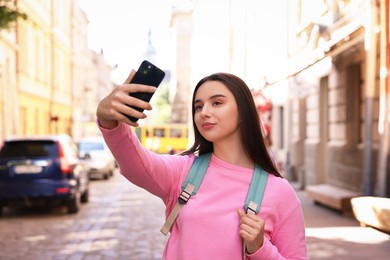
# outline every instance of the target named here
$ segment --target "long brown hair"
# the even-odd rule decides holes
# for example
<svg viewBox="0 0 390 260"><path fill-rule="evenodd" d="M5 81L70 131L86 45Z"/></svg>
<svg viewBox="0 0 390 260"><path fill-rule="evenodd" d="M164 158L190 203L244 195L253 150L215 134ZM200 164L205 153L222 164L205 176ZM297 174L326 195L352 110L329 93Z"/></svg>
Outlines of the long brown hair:
<svg viewBox="0 0 390 260"><path fill-rule="evenodd" d="M268 152L261 129L260 121L251 91L243 80L233 74L225 73L215 73L200 80L197 84L194 90L192 100L192 117L195 141L192 147L182 153L184 155L198 152L199 156L209 152L213 152L213 143L205 139L200 133L196 126L194 118L195 112L194 99L199 87L208 81L218 81L225 85L234 96L237 104L239 117L241 120L240 128L241 138L245 152L250 159L261 167L266 171L275 175L275 176L282 177L276 168Z"/></svg>

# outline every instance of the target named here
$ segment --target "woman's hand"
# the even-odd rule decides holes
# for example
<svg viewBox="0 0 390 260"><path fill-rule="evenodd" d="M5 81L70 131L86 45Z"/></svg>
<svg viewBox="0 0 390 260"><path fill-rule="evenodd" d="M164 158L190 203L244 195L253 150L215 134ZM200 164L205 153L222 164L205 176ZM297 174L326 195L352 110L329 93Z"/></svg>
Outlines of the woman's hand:
<svg viewBox="0 0 390 260"><path fill-rule="evenodd" d="M144 92L152 93L157 89L154 87L145 85L137 84L128 84L134 76L135 72L133 69L124 84L118 86L107 96L99 102L97 109L97 117L100 125L105 128L110 129L114 128L121 122L137 127L138 123L130 121L125 115L127 115L142 119L146 117L144 113L137 111L129 106L133 106L148 110L152 109L150 103L141 100L130 96L129 93Z"/></svg>
<svg viewBox="0 0 390 260"><path fill-rule="evenodd" d="M264 238L264 227L265 223L263 219L256 215L250 213L246 214L242 209L238 209L237 212L240 219L240 227L239 231L240 235L244 242L246 246L247 253L252 254L259 250L263 244Z"/></svg>

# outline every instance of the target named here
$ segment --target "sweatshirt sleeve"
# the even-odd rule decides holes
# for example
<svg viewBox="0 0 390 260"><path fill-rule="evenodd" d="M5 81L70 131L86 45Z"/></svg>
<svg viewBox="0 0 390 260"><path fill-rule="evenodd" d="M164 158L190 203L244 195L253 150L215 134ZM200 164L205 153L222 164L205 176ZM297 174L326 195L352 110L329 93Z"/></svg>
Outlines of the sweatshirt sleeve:
<svg viewBox="0 0 390 260"><path fill-rule="evenodd" d="M131 182L136 185L163 199L166 205L172 194L176 194L180 183L184 180L185 176L189 169L194 159L194 156L162 155L149 151L142 146L134 132L132 131L130 126L120 123L115 129L106 129L100 126L98 121L98 125L108 146L113 154L119 166L121 174Z"/></svg>
<svg viewBox="0 0 390 260"><path fill-rule="evenodd" d="M254 254L248 255L247 259L256 260L264 260L268 259L281 260L287 259L302 260L306 260L307 258L305 233L304 218L300 202L293 189L284 178L283 181L285 184L277 186L276 190L278 190L276 199L272 200L274 204L273 206L275 215L277 215L272 222L272 233L270 237L264 237L264 242L262 247L256 252Z"/></svg>

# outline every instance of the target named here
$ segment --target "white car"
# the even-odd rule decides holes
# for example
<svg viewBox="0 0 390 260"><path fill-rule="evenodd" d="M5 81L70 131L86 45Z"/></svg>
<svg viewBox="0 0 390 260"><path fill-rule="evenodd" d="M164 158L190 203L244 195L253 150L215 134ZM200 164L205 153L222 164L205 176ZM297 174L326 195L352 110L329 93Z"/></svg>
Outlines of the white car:
<svg viewBox="0 0 390 260"><path fill-rule="evenodd" d="M89 168L89 175L90 179L107 179L113 175L116 167L116 162L111 152L102 137L89 137L81 139L78 143L79 147L79 156L85 161Z"/></svg>

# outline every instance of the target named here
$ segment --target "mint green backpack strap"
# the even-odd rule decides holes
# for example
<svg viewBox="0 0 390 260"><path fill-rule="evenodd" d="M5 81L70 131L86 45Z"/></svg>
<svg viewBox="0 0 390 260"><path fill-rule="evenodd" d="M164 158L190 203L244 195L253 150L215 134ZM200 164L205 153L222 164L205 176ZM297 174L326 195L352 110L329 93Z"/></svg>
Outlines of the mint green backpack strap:
<svg viewBox="0 0 390 260"><path fill-rule="evenodd" d="M181 187L182 191L179 197L177 202L172 210L168 216L163 226L160 231L165 235L169 233L174 223L182 208L188 201L191 197L196 194L201 183L204 177L210 161L212 153L208 153L197 157L192 165L188 174L186 178Z"/></svg>
<svg viewBox="0 0 390 260"><path fill-rule="evenodd" d="M185 180L181 187L183 191L190 182L193 186L194 184L194 189L192 193L192 196L196 194L201 183L204 177L210 161L212 153L208 153L199 156L196 158Z"/></svg>
<svg viewBox="0 0 390 260"><path fill-rule="evenodd" d="M248 194L246 200L245 204L245 208L246 212L251 212L255 214L259 212L260 207L263 197L268 177L269 174L262 169L257 165L255 165L255 168Z"/></svg>
<svg viewBox="0 0 390 260"><path fill-rule="evenodd" d="M178 201L172 210L163 226L160 231L165 235L167 235L171 229L181 209L188 201L191 197L196 194L204 177L208 167L212 154L213 153L208 153L197 157L194 162L188 174L181 187L182 191L178 199ZM254 214L258 213L260 208L266 184L268 177L268 173L263 170L257 165L255 165L255 168L248 194L246 199L245 206L246 211Z"/></svg>
<svg viewBox="0 0 390 260"><path fill-rule="evenodd" d="M253 174L248 194L246 199L245 206L246 213L255 214L259 212L268 178L268 173L261 169L256 163L255 167L254 174ZM246 259L246 246L244 242L242 242L242 260Z"/></svg>

